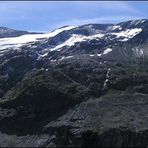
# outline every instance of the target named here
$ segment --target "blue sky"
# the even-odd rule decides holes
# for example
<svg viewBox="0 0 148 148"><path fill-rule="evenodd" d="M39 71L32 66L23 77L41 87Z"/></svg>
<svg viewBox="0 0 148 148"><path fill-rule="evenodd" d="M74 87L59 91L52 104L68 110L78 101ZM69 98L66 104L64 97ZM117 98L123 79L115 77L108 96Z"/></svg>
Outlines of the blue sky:
<svg viewBox="0 0 148 148"><path fill-rule="evenodd" d="M62 26L67 25L79 25L91 23L117 23L123 21L134 19L148 18L148 2L142 2L138 1L133 2L125 1L107 1L109 2L101 1L96 1L92 2L86 1L64 1L59 2L57 1L21 1L1 1L0 4L0 26L3 26L15 29L32 31L47 32Z"/></svg>

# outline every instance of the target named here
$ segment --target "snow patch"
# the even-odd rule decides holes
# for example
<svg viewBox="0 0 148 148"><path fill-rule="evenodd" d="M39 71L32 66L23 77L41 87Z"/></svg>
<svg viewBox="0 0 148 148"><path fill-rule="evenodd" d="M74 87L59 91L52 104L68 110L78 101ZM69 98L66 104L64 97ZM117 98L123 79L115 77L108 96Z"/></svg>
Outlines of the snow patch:
<svg viewBox="0 0 148 148"><path fill-rule="evenodd" d="M103 54L98 54L96 55L100 57L102 55Z"/></svg>
<svg viewBox="0 0 148 148"><path fill-rule="evenodd" d="M140 49L137 47L138 48L133 48L132 51L139 57L143 56L144 53L142 49Z"/></svg>
<svg viewBox="0 0 148 148"><path fill-rule="evenodd" d="M110 33L117 36L117 38L123 37L125 38L121 40L123 41L126 41L131 38L132 38L141 32L143 30L140 28L137 28L133 29L127 29L124 31L117 32L115 33Z"/></svg>
<svg viewBox="0 0 148 148"><path fill-rule="evenodd" d="M53 48L49 49L51 51L55 51L56 50L60 51L61 49L62 48L66 46L70 47L75 45L76 43L89 40L100 38L104 36L103 34L98 34L90 36L86 36L82 35L73 34L70 38L63 43Z"/></svg>
<svg viewBox="0 0 148 148"><path fill-rule="evenodd" d="M49 60L52 62L56 62L58 60L54 59L56 60Z"/></svg>
<svg viewBox="0 0 148 148"><path fill-rule="evenodd" d="M60 61L66 59L73 58L75 56L66 56L68 57L63 56L60 60Z"/></svg>
<svg viewBox="0 0 148 148"><path fill-rule="evenodd" d="M92 57L96 56L92 54L88 56L90 56Z"/></svg>
<svg viewBox="0 0 148 148"><path fill-rule="evenodd" d="M62 47L67 46L73 46L76 42L80 42L84 40L84 37L81 35L72 35L72 37L71 37L66 41L63 43L59 45L54 48L48 49L51 51L58 50L59 51Z"/></svg>
<svg viewBox="0 0 148 148"><path fill-rule="evenodd" d="M117 29L121 30L122 29L121 26L117 25L116 25L112 27L112 30L116 30Z"/></svg>
<svg viewBox="0 0 148 148"><path fill-rule="evenodd" d="M48 55L48 53L44 53L46 54L38 54L38 59L36 60L38 60Z"/></svg>
<svg viewBox="0 0 148 148"><path fill-rule="evenodd" d="M133 26L134 25L137 25L145 22L147 20L136 20L132 21Z"/></svg>
<svg viewBox="0 0 148 148"><path fill-rule="evenodd" d="M113 50L110 48L106 48L108 49L104 50L103 54L107 54Z"/></svg>
<svg viewBox="0 0 148 148"><path fill-rule="evenodd" d="M143 23L147 20L142 20L141 23Z"/></svg>
<svg viewBox="0 0 148 148"><path fill-rule="evenodd" d="M103 55L107 54L113 50L110 48L105 49L107 50L103 50L105 51L101 54L97 54L98 57L99 55L99 57Z"/></svg>
<svg viewBox="0 0 148 148"><path fill-rule="evenodd" d="M111 69L109 67L106 74L106 80L104 82L103 87L103 91L105 89L109 80L109 74Z"/></svg>

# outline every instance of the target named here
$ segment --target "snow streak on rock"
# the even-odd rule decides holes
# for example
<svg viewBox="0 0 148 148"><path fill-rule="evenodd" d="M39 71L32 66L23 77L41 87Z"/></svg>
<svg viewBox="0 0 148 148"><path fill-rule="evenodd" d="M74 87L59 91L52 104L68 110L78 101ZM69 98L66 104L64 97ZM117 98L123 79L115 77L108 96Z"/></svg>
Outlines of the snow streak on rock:
<svg viewBox="0 0 148 148"><path fill-rule="evenodd" d="M107 87L107 84L109 80L109 74L111 69L109 67L106 74L106 80L105 80L103 85L103 89L104 91Z"/></svg>

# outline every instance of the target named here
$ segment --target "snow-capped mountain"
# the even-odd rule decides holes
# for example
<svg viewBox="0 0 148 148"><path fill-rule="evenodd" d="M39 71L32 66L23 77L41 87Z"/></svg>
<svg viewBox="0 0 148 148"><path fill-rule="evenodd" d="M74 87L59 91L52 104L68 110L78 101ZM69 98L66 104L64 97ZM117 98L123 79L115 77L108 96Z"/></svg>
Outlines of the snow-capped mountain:
<svg viewBox="0 0 148 148"><path fill-rule="evenodd" d="M48 33L35 33L25 32L13 30L6 28L1 28L0 36L3 35L4 31L11 34L10 32L22 32L22 35L18 34L14 37L7 36L7 37L0 38L0 63L1 65L0 74L4 80L5 86L6 84L5 79L10 79L12 84L15 83L11 77L15 76L19 76L24 74L31 69L36 68L46 68L50 64L57 65L62 62L66 60L67 61L74 59L80 60L81 58L92 59L101 59L101 63L108 60L117 61L126 61L130 62L135 61L146 61L148 54L147 46L148 46L147 39L148 41L148 20L142 19L143 20L138 20L123 22L116 24L88 24L80 26L65 26ZM20 63L25 63L27 65L19 66ZM10 66L12 61L12 64L16 68Z"/></svg>
<svg viewBox="0 0 148 148"><path fill-rule="evenodd" d="M66 26L47 33L34 33L18 31L2 27L0 30L0 121L0 146L11 146L18 147L22 146L31 147L108 147L148 147L148 109L148 41L148 19L134 20L123 22L116 24L88 24L80 26Z"/></svg>
<svg viewBox="0 0 148 148"><path fill-rule="evenodd" d="M109 53L111 54L110 57L114 57L112 56L115 55L115 52L120 52L121 56L126 55L122 52L126 52L126 46L132 46L127 52L129 56L136 56L140 57L144 52L147 56L147 52L145 46L147 43L148 20L145 19L141 20L137 20L119 23L120 24L91 24L80 26L66 26L53 31L48 33L40 34L32 34L25 32L25 35L19 35L16 37L10 37L4 38L6 37L0 39L0 57L5 53L11 52L18 52L22 51L23 53L24 48L30 50L38 55L38 59L43 57L47 57L52 60L56 60L52 57L60 58L67 56L65 55L73 56L76 54L89 54L100 57L103 57ZM56 55L50 57L50 54L56 52ZM12 32L12 29L7 29L8 31ZM4 33L0 31L0 35ZM58 51L58 57L56 56Z"/></svg>

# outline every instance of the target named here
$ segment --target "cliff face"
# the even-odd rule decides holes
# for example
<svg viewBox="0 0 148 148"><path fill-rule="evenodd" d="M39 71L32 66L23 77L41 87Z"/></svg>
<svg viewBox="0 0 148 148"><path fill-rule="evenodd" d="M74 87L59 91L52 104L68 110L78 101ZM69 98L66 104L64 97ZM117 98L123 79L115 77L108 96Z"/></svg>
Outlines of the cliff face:
<svg viewBox="0 0 148 148"><path fill-rule="evenodd" d="M69 60L65 60L56 66L51 64L47 69L33 69L22 77L24 78L2 96L0 105L1 109L0 120L0 131L6 135L4 139L5 143L1 142L2 145L8 144L18 146L22 143L25 145L34 146L77 146L81 147L92 146L147 146L147 102L148 92L146 88L148 87L147 70L147 64L142 67L138 64L120 63L107 61L99 66L100 60L81 58L80 61L74 59L70 61Z"/></svg>

